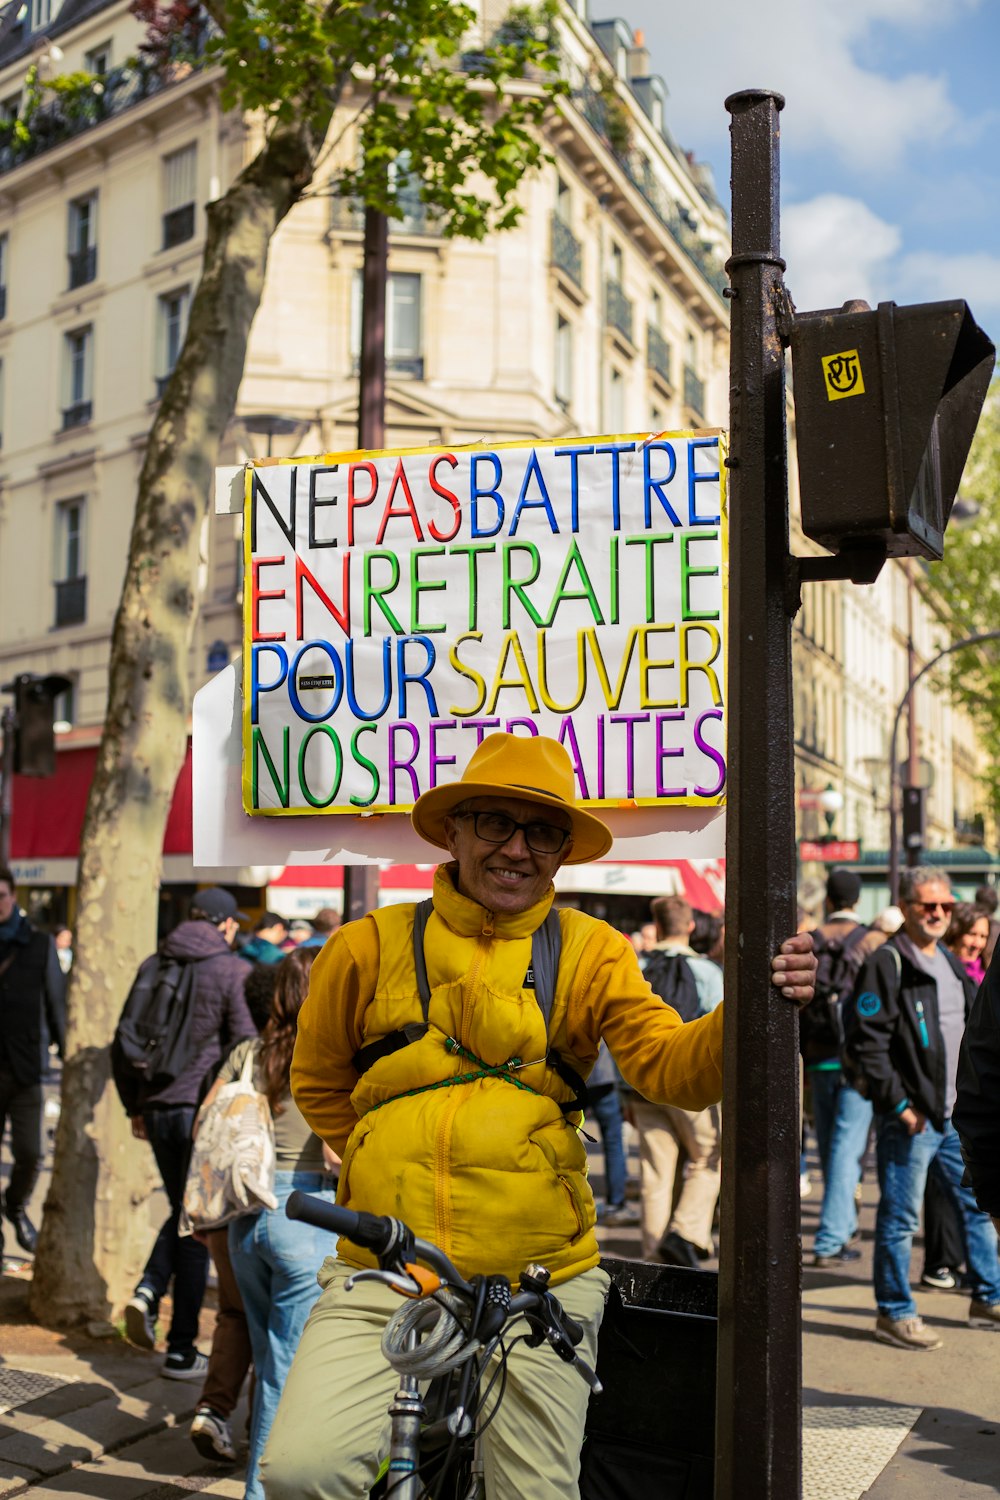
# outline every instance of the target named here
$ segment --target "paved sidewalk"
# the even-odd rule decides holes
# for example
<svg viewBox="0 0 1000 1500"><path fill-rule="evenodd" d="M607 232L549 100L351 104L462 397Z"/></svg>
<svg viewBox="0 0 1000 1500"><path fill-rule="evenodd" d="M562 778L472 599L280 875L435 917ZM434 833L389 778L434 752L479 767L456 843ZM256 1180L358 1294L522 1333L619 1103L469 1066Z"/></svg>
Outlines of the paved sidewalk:
<svg viewBox="0 0 1000 1500"><path fill-rule="evenodd" d="M49 1496L94 1496L104 1500L162 1499L195 1491L219 1496L242 1497L242 1480L229 1477L233 1471L205 1462L190 1442L186 1432L200 1392L200 1384L167 1380L159 1374L161 1357L133 1350L117 1338L106 1340L73 1339L51 1354L9 1352L0 1357L0 1498L29 1493L33 1500L48 1500ZM237 1414L237 1426L245 1421L245 1410Z"/></svg>
<svg viewBox="0 0 1000 1500"><path fill-rule="evenodd" d="M967 1328L967 1299L954 1294L917 1291L921 1314L945 1339L945 1348L932 1354L896 1350L874 1343L870 1264L875 1191L869 1181L861 1214L863 1260L834 1270L804 1272L803 1331L804 1375L804 1500L990 1500L1000 1488L1000 1335ZM100 1500L170 1500L194 1493L240 1500L243 1470L204 1462L186 1434L200 1391L197 1385L165 1380L158 1374L161 1356L135 1351L120 1340L51 1335L26 1322L27 1282L5 1276L0 1284L0 1500L26 1493L34 1500L90 1495ZM638 1255L638 1228L602 1231L602 1248L609 1254ZM808 1253L818 1216L818 1192L803 1203L803 1233ZM245 1451L245 1407L239 1409L232 1425L238 1448ZM205 1310L202 1343L207 1349L212 1315ZM913 1275L920 1276L920 1250L914 1256Z"/></svg>

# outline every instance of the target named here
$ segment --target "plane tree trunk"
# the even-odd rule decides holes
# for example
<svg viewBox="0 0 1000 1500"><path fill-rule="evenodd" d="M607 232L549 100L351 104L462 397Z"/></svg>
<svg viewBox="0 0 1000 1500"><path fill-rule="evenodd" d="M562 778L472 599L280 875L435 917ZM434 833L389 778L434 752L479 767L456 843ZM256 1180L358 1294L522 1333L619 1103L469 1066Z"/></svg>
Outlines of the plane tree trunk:
<svg viewBox="0 0 1000 1500"><path fill-rule="evenodd" d="M155 947L162 843L172 796L186 753L189 717L188 656L197 609L198 549L222 437L235 408L252 323L262 296L270 241L279 224L310 183L325 123L313 116L310 127L279 127L225 194L208 207L204 260L184 346L150 431L139 482L124 585L112 635L107 713L85 816L78 876L78 913L68 999L68 1030L53 1174L43 1217L31 1295L33 1315L54 1328L105 1319L127 1299L150 1245L148 1200L156 1180L150 1148L134 1139L110 1076L110 1045L122 1004L138 965Z"/></svg>

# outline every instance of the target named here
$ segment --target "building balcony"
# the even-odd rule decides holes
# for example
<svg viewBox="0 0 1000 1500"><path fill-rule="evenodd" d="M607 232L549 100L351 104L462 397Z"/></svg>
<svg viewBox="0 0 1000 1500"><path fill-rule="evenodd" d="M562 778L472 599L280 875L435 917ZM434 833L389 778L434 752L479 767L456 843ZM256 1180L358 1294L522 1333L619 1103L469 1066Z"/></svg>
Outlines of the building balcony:
<svg viewBox="0 0 1000 1500"><path fill-rule="evenodd" d="M163 214L162 219L162 250L170 249L193 238L195 231L195 203L189 203Z"/></svg>
<svg viewBox="0 0 1000 1500"><path fill-rule="evenodd" d="M649 159L633 145L623 106L616 100L609 101L588 84L572 96L578 109L614 157L618 165L674 240L721 299L729 280L714 245L699 235L695 219L669 195L669 191L656 175Z"/></svg>
<svg viewBox="0 0 1000 1500"><path fill-rule="evenodd" d="M698 416L703 418L705 414L705 386L703 381L696 373L692 367L686 365L684 369L684 405Z"/></svg>
<svg viewBox="0 0 1000 1500"><path fill-rule="evenodd" d="M68 254L68 289L72 290L94 281L97 267L97 246L90 246Z"/></svg>
<svg viewBox="0 0 1000 1500"><path fill-rule="evenodd" d="M385 361L386 375L390 377L419 380L423 380L424 376L425 360L423 356L410 356L394 355L387 352ZM360 375L360 358L356 353L352 360L352 373L355 377Z"/></svg>
<svg viewBox="0 0 1000 1500"><path fill-rule="evenodd" d="M87 425L92 419L92 404L90 400L75 402L62 411L62 430L65 431L70 429Z"/></svg>
<svg viewBox="0 0 1000 1500"><path fill-rule="evenodd" d="M182 81L203 64L205 44L211 34L209 26L203 24L195 37L189 33L177 38L170 61L166 65L154 64L141 58L112 69L100 76L88 77L76 87L67 89L20 121L23 131L15 134L15 120L0 121L0 175L10 171Z"/></svg>
<svg viewBox="0 0 1000 1500"><path fill-rule="evenodd" d="M985 843L985 820L982 813L977 813L970 816L962 816L955 812L953 819L954 836L957 843L981 846Z"/></svg>
<svg viewBox="0 0 1000 1500"><path fill-rule="evenodd" d="M650 371L659 377L667 386L671 385L671 347L658 328L652 323L647 323L647 363Z"/></svg>
<svg viewBox="0 0 1000 1500"><path fill-rule="evenodd" d="M428 236L437 234L438 230L426 207L415 194L407 193L401 194L399 202L404 214L401 218L388 217L388 235ZM331 203L331 228L335 230L363 233L364 229L365 211L363 203L354 198L334 197Z"/></svg>
<svg viewBox="0 0 1000 1500"><path fill-rule="evenodd" d="M612 278L608 278L605 287L605 320L607 325L621 334L631 343L633 342L633 304L623 291L619 283Z"/></svg>
<svg viewBox="0 0 1000 1500"><path fill-rule="evenodd" d="M55 629L84 623L86 619L87 578L83 576L55 582Z"/></svg>
<svg viewBox="0 0 1000 1500"><path fill-rule="evenodd" d="M581 244L569 226L558 213L553 212L551 222L551 256L552 264L566 275L578 287L582 289L583 281L583 260Z"/></svg>

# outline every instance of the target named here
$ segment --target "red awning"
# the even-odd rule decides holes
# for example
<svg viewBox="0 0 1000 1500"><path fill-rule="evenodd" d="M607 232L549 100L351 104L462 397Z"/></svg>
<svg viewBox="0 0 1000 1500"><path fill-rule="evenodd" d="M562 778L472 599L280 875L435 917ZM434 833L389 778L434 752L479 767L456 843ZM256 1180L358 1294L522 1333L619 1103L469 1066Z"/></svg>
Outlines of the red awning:
<svg viewBox="0 0 1000 1500"><path fill-rule="evenodd" d="M55 776L47 778L15 776L13 780L13 813L11 829L11 857L20 861L78 857L81 831L97 754L97 746L85 746L57 751ZM191 750L189 743L184 764L176 784L164 839L163 854L190 854L192 850L192 783Z"/></svg>
<svg viewBox="0 0 1000 1500"><path fill-rule="evenodd" d="M629 894L641 891L651 895L663 892L682 891L695 908L714 912L723 910L725 900L725 860L706 861L603 862L591 867L573 866L573 889L612 894ZM339 865L323 866L287 866L281 876L269 882L272 889L341 889L343 885L343 867ZM414 865L394 865L379 870L379 882L382 889L431 890L435 863ZM619 883L608 877L618 871L623 877ZM593 884L588 884L585 873L589 868L593 874Z"/></svg>

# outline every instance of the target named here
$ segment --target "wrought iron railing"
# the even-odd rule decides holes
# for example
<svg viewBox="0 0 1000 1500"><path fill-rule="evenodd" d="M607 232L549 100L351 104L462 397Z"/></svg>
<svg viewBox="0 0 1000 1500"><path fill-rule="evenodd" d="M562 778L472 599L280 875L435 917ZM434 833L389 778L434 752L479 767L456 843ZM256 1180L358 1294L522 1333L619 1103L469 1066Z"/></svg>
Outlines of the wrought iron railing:
<svg viewBox="0 0 1000 1500"><path fill-rule="evenodd" d="M399 219L390 217L388 221L389 234L422 235L433 235L439 232L425 205L415 195L405 194L399 200L404 210L403 217ZM365 214L364 205L358 199L334 196L331 201L331 228L363 233Z"/></svg>
<svg viewBox="0 0 1000 1500"><path fill-rule="evenodd" d="M62 411L62 431L77 427L86 425L90 422L92 415L92 404L90 400L74 402Z"/></svg>
<svg viewBox="0 0 1000 1500"><path fill-rule="evenodd" d="M170 249L193 238L195 231L195 206L193 202L181 206L162 215L162 249Z"/></svg>
<svg viewBox="0 0 1000 1500"><path fill-rule="evenodd" d="M55 582L55 624L56 628L83 623L86 618L87 580L86 575Z"/></svg>
<svg viewBox="0 0 1000 1500"><path fill-rule="evenodd" d="M704 383L691 366L685 366L684 373L684 404L698 416L705 416L705 387Z"/></svg>
<svg viewBox="0 0 1000 1500"><path fill-rule="evenodd" d="M27 161L54 148L153 96L179 83L204 64L205 45L212 32L207 25L198 38L185 37L178 45L175 56L165 65L151 63L141 58L94 77L92 84L70 92L64 92L36 109L20 122L23 129L15 133L15 120L0 121L0 174L7 173Z"/></svg>
<svg viewBox="0 0 1000 1500"><path fill-rule="evenodd" d="M562 271L580 288L583 284L583 265L582 246L570 227L557 212L553 212L551 223L551 256L553 265Z"/></svg>
<svg viewBox="0 0 1000 1500"><path fill-rule="evenodd" d="M667 383L671 384L671 347L655 324L650 321L647 325L647 361L649 368L657 374Z"/></svg>
<svg viewBox="0 0 1000 1500"><path fill-rule="evenodd" d="M68 278L68 286L71 290L92 282L96 278L97 256L97 246L89 246L85 248L68 254L69 273Z"/></svg>
<svg viewBox="0 0 1000 1500"><path fill-rule="evenodd" d="M606 323L621 333L631 342L633 341L633 304L623 291L619 283L611 277L606 280L605 297L605 313Z"/></svg>
<svg viewBox="0 0 1000 1500"><path fill-rule="evenodd" d="M625 174L676 242L720 296L729 284L728 277L713 245L698 233L696 225L687 221L684 213L654 172L650 161L625 138L617 116L600 93L587 84L573 96L578 108L615 157Z"/></svg>

